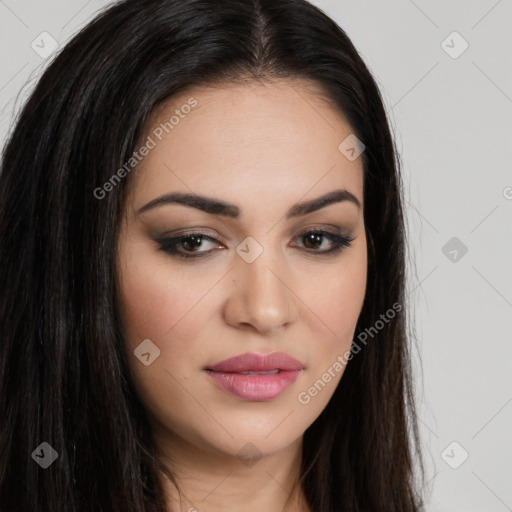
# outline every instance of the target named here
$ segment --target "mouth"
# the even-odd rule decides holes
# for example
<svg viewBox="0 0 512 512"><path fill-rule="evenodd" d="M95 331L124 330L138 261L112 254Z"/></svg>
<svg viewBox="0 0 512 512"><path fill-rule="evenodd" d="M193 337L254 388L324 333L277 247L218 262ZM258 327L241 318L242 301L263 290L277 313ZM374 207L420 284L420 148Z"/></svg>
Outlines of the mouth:
<svg viewBox="0 0 512 512"><path fill-rule="evenodd" d="M277 397L292 385L304 367L299 361L283 353L272 353L267 355L253 354L246 354L225 360L215 365L203 368L205 372L223 391L248 401L267 401Z"/></svg>

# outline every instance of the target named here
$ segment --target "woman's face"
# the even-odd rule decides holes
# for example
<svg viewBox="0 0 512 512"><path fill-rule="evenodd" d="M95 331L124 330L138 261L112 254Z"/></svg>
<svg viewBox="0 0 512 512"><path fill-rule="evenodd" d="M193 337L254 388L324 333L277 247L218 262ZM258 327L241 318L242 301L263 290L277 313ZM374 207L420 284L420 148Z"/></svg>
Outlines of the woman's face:
<svg viewBox="0 0 512 512"><path fill-rule="evenodd" d="M125 217L119 235L118 256L120 304L129 363L137 393L146 408L160 446L172 446L172 453L187 449L217 455L257 457L272 454L301 440L304 432L324 409L340 380L345 365L338 362L350 348L365 292L367 272L367 250L363 216L363 171L361 158L347 158L346 145L338 146L353 132L347 122L309 87L296 80L263 85L227 85L221 88L195 88L174 97L155 111L141 144L139 166L132 172ZM188 204L161 199L170 194L189 194L207 199ZM218 363L247 353L257 355L220 368ZM334 194L334 201L316 201ZM257 357L280 353L284 357ZM347 236L354 239L345 246Z"/></svg>

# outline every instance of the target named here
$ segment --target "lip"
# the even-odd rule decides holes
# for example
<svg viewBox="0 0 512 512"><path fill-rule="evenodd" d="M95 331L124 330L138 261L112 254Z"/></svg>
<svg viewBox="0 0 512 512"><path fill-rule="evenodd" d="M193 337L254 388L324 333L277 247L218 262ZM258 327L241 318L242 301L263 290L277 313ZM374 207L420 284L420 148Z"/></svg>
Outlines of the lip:
<svg viewBox="0 0 512 512"><path fill-rule="evenodd" d="M212 366L208 366L204 369L219 372L234 372L239 373L245 371L268 371L277 369L280 370L302 370L304 367L301 362L286 354L281 352L276 352L268 354L247 353L224 360Z"/></svg>
<svg viewBox="0 0 512 512"><path fill-rule="evenodd" d="M277 397L292 385L304 367L302 363L286 354L278 352L264 355L253 353L249 353L227 359L204 369L208 376L225 391L240 398L251 401L266 401ZM265 374L245 374L241 372L273 372Z"/></svg>

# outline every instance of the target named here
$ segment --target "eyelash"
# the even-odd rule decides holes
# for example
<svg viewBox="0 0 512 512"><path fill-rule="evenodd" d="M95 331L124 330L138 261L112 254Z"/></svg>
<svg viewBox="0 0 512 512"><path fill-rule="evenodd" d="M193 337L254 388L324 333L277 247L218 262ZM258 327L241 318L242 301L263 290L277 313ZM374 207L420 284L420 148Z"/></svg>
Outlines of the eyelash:
<svg viewBox="0 0 512 512"><path fill-rule="evenodd" d="M183 253L177 249L185 240L196 237L200 237L200 242L206 241L215 242L219 242L215 238L200 232L191 232L172 238L162 238L154 240L160 245L159 249L169 254L174 257L185 259L205 258L213 250L193 253L194 252ZM295 238L304 237L307 235L319 235L328 239L334 243L334 247L326 251L319 251L312 249L306 249L307 252L324 256L336 254L351 246L351 242L355 239L349 235L340 235L324 230L313 229L303 232Z"/></svg>

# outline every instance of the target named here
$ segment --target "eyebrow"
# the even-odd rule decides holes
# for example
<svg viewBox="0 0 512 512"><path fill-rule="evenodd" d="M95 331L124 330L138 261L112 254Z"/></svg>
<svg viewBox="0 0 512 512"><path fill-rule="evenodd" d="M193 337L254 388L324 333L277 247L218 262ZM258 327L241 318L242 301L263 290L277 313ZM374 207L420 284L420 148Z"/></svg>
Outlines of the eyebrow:
<svg viewBox="0 0 512 512"><path fill-rule="evenodd" d="M240 216L241 210L237 205L225 202L214 198L188 193L175 192L159 196L137 210L136 215L140 214L156 207L175 203L195 208L203 211L209 214L218 215L236 219ZM286 214L287 219L298 217L318 210L333 204L345 201L351 202L361 209L361 203L353 194L344 189L338 189L330 192L322 196L311 200L298 203L291 207Z"/></svg>

